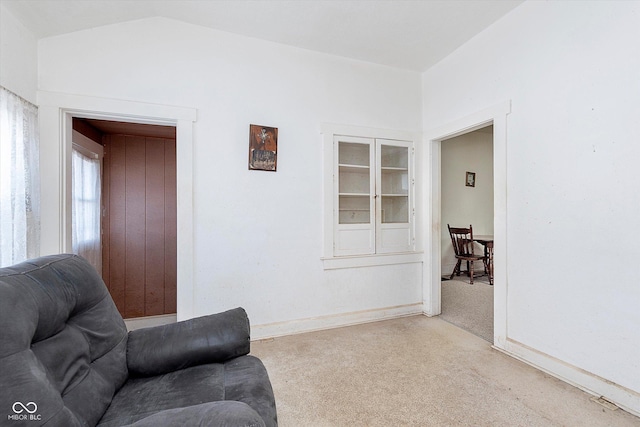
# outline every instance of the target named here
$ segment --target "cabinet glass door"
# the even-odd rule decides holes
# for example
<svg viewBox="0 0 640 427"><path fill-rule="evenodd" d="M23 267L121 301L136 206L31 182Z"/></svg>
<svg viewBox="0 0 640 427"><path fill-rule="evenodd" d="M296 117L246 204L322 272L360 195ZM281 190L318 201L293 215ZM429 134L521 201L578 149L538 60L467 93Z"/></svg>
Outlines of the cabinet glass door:
<svg viewBox="0 0 640 427"><path fill-rule="evenodd" d="M411 142L376 139L376 166L377 170L376 179L377 199L376 212L376 253L399 253L413 250L413 228L412 189L413 183L411 149Z"/></svg>
<svg viewBox="0 0 640 427"><path fill-rule="evenodd" d="M375 143L373 139L347 136L335 137L335 154L337 161L334 171L334 187L336 192L334 216L335 221L334 242L334 254L338 256L358 255L375 253L375 168Z"/></svg>
<svg viewBox="0 0 640 427"><path fill-rule="evenodd" d="M339 142L338 151L338 224L371 224L371 166L370 162L371 156L371 145L367 144L347 142Z"/></svg>
<svg viewBox="0 0 640 427"><path fill-rule="evenodd" d="M380 155L381 185L380 198L381 196L381 223L409 223L409 148L405 146L395 146L380 144L381 151Z"/></svg>

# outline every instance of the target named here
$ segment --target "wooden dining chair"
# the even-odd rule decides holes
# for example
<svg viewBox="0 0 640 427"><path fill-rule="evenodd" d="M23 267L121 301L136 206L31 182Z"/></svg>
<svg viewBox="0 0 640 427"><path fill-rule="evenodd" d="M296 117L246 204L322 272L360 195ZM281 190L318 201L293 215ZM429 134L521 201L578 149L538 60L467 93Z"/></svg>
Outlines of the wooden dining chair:
<svg viewBox="0 0 640 427"><path fill-rule="evenodd" d="M453 271L450 277L451 280L457 272L458 277L461 272L461 265L462 261L466 261L467 267L467 273L470 279L470 284L473 284L474 278L474 261L482 261L486 271L486 265L487 258L483 255L478 255L474 254L474 246L472 225L467 228L462 228L452 227L448 224L449 232L457 261Z"/></svg>

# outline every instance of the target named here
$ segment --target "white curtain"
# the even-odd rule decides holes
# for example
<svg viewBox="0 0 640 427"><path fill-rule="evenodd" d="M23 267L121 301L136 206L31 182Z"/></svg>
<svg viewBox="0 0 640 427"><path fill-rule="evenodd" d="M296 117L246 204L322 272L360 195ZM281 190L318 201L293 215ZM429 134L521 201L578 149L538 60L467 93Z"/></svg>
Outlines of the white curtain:
<svg viewBox="0 0 640 427"><path fill-rule="evenodd" d="M38 256L40 251L40 205L39 176L38 112L36 106L0 86L0 267L8 266Z"/></svg>
<svg viewBox="0 0 640 427"><path fill-rule="evenodd" d="M101 231L100 220L101 198L100 167L100 160L96 157L89 157L74 147L72 154L72 246L73 252L85 258L101 273Z"/></svg>

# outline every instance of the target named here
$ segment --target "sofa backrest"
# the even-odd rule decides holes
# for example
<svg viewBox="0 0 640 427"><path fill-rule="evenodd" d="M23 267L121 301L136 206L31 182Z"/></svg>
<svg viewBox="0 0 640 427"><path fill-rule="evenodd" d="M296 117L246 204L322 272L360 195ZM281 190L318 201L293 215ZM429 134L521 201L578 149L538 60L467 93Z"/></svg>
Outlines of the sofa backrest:
<svg viewBox="0 0 640 427"><path fill-rule="evenodd" d="M0 269L0 417L9 421L29 421L28 425L77 426L93 426L98 422L109 405L114 394L127 379L126 351L127 335L126 327L102 279L91 265L81 257L66 254L38 258L10 267Z"/></svg>

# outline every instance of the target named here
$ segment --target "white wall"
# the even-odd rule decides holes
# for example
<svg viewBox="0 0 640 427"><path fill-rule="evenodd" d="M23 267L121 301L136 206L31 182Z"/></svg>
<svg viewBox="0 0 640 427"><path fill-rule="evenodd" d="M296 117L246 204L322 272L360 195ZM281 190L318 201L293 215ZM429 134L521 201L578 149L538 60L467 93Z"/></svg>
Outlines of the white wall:
<svg viewBox="0 0 640 427"><path fill-rule="evenodd" d="M322 153L320 124L326 122L419 132L421 125L421 74L398 70L242 37L161 18L153 18L39 40L39 90L197 108L198 118L194 125L194 222L195 226L194 285L194 315L215 312L239 305L246 307L254 326L272 325L270 331L289 332L296 330L295 321L304 320L309 327L371 319L407 309L421 311L422 291L422 263L324 272L322 262ZM279 127L278 172L247 171L249 124Z"/></svg>
<svg viewBox="0 0 640 427"><path fill-rule="evenodd" d="M37 81L37 40L13 15L4 5L0 2L0 85L33 103L36 103Z"/></svg>
<svg viewBox="0 0 640 427"><path fill-rule="evenodd" d="M425 129L437 128L495 104L510 100L512 113L507 118L507 248L507 335L510 352L593 390L616 394L613 399L638 413L640 409L640 291L637 281L635 261L640 257L640 247L633 238L625 239L619 229L634 230L640 229L640 198L636 179L640 149L640 2L525 2L423 75L423 114Z"/></svg>
<svg viewBox="0 0 640 427"><path fill-rule="evenodd" d="M493 199L493 144L492 127L468 133L443 141L441 145L441 239L442 275L450 275L456 263L455 255L448 230L447 223L453 227L467 227L472 224L474 235L493 235L494 230ZM475 187L467 187L465 181L467 171L476 173L476 180ZM482 254L483 248L478 244L476 253Z"/></svg>

